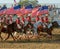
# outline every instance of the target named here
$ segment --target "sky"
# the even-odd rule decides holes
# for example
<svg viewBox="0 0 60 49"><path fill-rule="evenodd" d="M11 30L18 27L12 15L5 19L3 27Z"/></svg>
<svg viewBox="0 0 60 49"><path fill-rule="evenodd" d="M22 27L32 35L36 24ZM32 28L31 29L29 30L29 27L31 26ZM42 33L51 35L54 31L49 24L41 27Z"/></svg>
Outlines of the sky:
<svg viewBox="0 0 60 49"><path fill-rule="evenodd" d="M55 4L56 3L60 3L60 0L38 0L40 4L41 3L51 3Z"/></svg>
<svg viewBox="0 0 60 49"><path fill-rule="evenodd" d="M0 0L0 3L14 3L14 0ZM19 2L19 0L16 0L16 2Z"/></svg>
<svg viewBox="0 0 60 49"><path fill-rule="evenodd" d="M60 0L38 0L39 2L39 4L54 4L59 7L60 7L59 3L60 5ZM14 0L0 0L0 5L5 4L6 4L9 5L14 4ZM19 2L19 0L16 0L16 2ZM8 4L8 3L9 3L10 4Z"/></svg>

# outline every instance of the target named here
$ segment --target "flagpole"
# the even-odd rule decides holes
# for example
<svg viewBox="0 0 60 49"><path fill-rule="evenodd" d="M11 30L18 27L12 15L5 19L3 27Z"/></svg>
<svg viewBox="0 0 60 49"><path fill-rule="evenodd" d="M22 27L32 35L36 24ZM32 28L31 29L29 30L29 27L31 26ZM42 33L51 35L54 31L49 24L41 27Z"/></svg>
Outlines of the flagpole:
<svg viewBox="0 0 60 49"><path fill-rule="evenodd" d="M14 0L14 7L17 3L16 0Z"/></svg>

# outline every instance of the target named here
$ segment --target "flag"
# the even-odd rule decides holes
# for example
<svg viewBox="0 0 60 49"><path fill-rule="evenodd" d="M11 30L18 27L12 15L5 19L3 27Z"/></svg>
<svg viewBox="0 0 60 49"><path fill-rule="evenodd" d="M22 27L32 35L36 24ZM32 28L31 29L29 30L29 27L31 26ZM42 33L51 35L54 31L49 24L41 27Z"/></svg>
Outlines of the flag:
<svg viewBox="0 0 60 49"><path fill-rule="evenodd" d="M21 8L21 5L18 5L13 7L15 11L16 10L17 10Z"/></svg>
<svg viewBox="0 0 60 49"><path fill-rule="evenodd" d="M25 6L23 6L20 10L21 13L24 14L25 14Z"/></svg>
<svg viewBox="0 0 60 49"><path fill-rule="evenodd" d="M19 17L23 16L23 14L21 13L17 13L18 18Z"/></svg>
<svg viewBox="0 0 60 49"><path fill-rule="evenodd" d="M23 16L25 13L25 6L22 7L22 9L21 7L19 11L18 9L17 15L19 16Z"/></svg>
<svg viewBox="0 0 60 49"><path fill-rule="evenodd" d="M37 14L40 15L48 13L48 6L44 6L40 7Z"/></svg>
<svg viewBox="0 0 60 49"><path fill-rule="evenodd" d="M10 8L6 10L6 14L16 14L15 10L12 8Z"/></svg>
<svg viewBox="0 0 60 49"><path fill-rule="evenodd" d="M3 6L0 10L0 14L4 14L6 11L7 7L5 6Z"/></svg>
<svg viewBox="0 0 60 49"><path fill-rule="evenodd" d="M0 11L0 15L3 14L3 11Z"/></svg>
<svg viewBox="0 0 60 49"><path fill-rule="evenodd" d="M33 8L31 15L32 13L32 17L37 16L37 13L39 8Z"/></svg>
<svg viewBox="0 0 60 49"><path fill-rule="evenodd" d="M42 7L41 6L38 10L37 15L41 15L44 14L44 10L43 12L44 8Z"/></svg>
<svg viewBox="0 0 60 49"><path fill-rule="evenodd" d="M13 7L16 13L20 13L20 11L21 5L17 5Z"/></svg>
<svg viewBox="0 0 60 49"><path fill-rule="evenodd" d="M32 9L33 7L31 4L27 6L26 5L25 9Z"/></svg>
<svg viewBox="0 0 60 49"><path fill-rule="evenodd" d="M7 9L6 5L5 7L4 5L0 10L0 11L3 10Z"/></svg>
<svg viewBox="0 0 60 49"><path fill-rule="evenodd" d="M25 8L25 14L32 12L33 6L31 4L27 6Z"/></svg>
<svg viewBox="0 0 60 49"><path fill-rule="evenodd" d="M46 14L50 11L48 11L48 6L43 6L44 10L43 9L44 13L45 14Z"/></svg>

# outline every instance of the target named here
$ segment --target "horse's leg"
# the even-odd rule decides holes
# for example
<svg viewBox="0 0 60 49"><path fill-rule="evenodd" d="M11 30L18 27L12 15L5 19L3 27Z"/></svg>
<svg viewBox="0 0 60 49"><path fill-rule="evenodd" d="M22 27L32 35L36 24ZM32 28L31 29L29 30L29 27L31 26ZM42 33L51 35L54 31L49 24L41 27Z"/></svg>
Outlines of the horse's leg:
<svg viewBox="0 0 60 49"><path fill-rule="evenodd" d="M49 38L52 38L52 32L49 28L47 31L47 33Z"/></svg>
<svg viewBox="0 0 60 49"><path fill-rule="evenodd" d="M10 36L10 34L8 32L8 37L3 41L6 41Z"/></svg>
<svg viewBox="0 0 60 49"><path fill-rule="evenodd" d="M15 42L15 39L13 35L12 34L11 32L10 34L14 40Z"/></svg>
<svg viewBox="0 0 60 49"><path fill-rule="evenodd" d="M38 32L39 32L37 28L33 28L34 32L34 34L32 38L35 39L33 38L38 39L39 39L39 35Z"/></svg>
<svg viewBox="0 0 60 49"><path fill-rule="evenodd" d="M1 37L1 33L0 31L0 37L2 41L4 39Z"/></svg>
<svg viewBox="0 0 60 49"><path fill-rule="evenodd" d="M40 36L40 31L42 30L37 29L38 36L39 34Z"/></svg>
<svg viewBox="0 0 60 49"><path fill-rule="evenodd" d="M26 29L24 29L23 33L26 34Z"/></svg>

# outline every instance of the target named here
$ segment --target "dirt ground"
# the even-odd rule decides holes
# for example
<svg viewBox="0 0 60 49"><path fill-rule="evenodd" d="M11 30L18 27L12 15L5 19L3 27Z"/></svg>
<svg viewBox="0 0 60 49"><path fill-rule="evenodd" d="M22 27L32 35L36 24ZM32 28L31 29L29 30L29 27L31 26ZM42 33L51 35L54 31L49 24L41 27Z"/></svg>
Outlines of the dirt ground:
<svg viewBox="0 0 60 49"><path fill-rule="evenodd" d="M13 40L9 38L11 40L4 41L0 41L0 49L60 49L60 28L55 29L57 28L55 28L52 33L53 33L53 37L50 41L50 39L44 37L39 39L39 40L26 41L13 41Z"/></svg>

